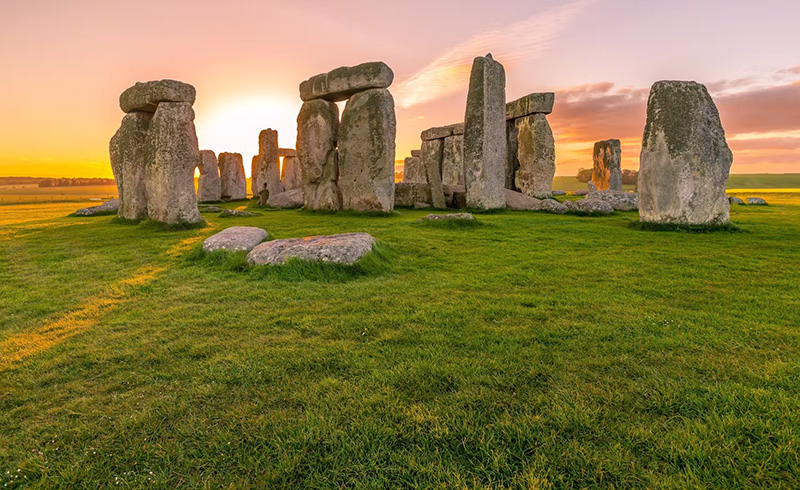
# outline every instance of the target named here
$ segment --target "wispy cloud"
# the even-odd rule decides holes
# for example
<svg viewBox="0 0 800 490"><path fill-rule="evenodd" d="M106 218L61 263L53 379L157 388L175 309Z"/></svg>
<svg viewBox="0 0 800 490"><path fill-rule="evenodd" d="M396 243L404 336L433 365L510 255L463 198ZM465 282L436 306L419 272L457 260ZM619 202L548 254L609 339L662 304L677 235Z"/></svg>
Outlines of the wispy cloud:
<svg viewBox="0 0 800 490"><path fill-rule="evenodd" d="M579 0L550 9L518 22L484 31L448 50L409 78L397 84L393 90L394 95L400 107L406 108L445 96L458 91L466 89L474 57L484 55L489 52L507 68L521 61L533 59L541 55L551 44L567 24L593 0Z"/></svg>

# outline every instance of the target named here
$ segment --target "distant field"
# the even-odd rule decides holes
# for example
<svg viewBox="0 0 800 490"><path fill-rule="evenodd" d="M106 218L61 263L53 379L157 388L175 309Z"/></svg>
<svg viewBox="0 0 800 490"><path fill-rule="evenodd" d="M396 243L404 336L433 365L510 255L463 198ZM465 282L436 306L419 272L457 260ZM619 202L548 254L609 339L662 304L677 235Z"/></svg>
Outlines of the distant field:
<svg viewBox="0 0 800 490"><path fill-rule="evenodd" d="M791 189L791 192L800 192L800 173L795 174L734 174L729 177L726 187L728 189L744 190L775 189ZM578 181L572 176L558 176L554 178L553 189L566 190L564 191L583 189L587 188L587 184ZM624 189L632 191L635 186L624 186Z"/></svg>

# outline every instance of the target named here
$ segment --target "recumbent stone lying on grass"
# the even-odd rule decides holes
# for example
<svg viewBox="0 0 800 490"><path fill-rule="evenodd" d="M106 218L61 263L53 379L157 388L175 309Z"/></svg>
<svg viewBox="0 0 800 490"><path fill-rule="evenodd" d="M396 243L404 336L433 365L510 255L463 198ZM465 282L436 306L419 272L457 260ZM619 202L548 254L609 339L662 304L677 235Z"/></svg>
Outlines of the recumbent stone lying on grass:
<svg viewBox="0 0 800 490"><path fill-rule="evenodd" d="M206 239L203 243L203 250L207 252L212 252L217 250L238 251L250 251L269 236L265 230L255 227L235 226L227 228L216 234Z"/></svg>
<svg viewBox="0 0 800 490"><path fill-rule="evenodd" d="M761 206L767 205L767 203L763 198L757 197L748 197L747 200L747 204L750 205L763 205Z"/></svg>
<svg viewBox="0 0 800 490"><path fill-rule="evenodd" d="M455 220L474 221L475 219L473 215L469 213L454 213L450 214L429 214L424 217L419 219L418 222L432 221L449 220Z"/></svg>
<svg viewBox="0 0 800 490"><path fill-rule="evenodd" d="M372 250L375 241L373 237L366 233L348 233L326 236L315 236L302 238L284 239L276 240L263 243L254 248L247 256L247 261L253 265L277 265L284 264L291 258L314 261L345 264L349 265L356 262Z"/></svg>
<svg viewBox="0 0 800 490"><path fill-rule="evenodd" d="M735 196L728 196L729 204L734 205L745 205L745 201L740 198Z"/></svg>
<svg viewBox="0 0 800 490"><path fill-rule="evenodd" d="M119 207L119 199L111 199L98 206L87 207L76 210L75 213L76 216L94 216L113 213L117 211Z"/></svg>

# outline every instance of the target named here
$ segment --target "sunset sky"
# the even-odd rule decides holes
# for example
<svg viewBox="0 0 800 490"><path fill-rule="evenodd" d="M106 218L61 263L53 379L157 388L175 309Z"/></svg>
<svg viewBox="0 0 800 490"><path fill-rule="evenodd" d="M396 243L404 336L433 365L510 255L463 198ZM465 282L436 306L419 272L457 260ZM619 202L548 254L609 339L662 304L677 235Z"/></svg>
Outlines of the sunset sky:
<svg viewBox="0 0 800 490"><path fill-rule="evenodd" d="M373 1L139 0L135 3L94 0L3 0L0 4L0 46L2 109L0 116L0 176L111 177L107 144L122 119L117 96L134 82L168 78L189 82L197 88L196 123L201 149L242 152L247 163L256 152L259 130L270 127L278 130L281 147L295 147L298 83L311 76L341 66L382 59L395 71L394 94L397 113L397 159L419 147L419 132L429 127L462 121L471 59L489 52L506 67L508 101L532 92L557 91L555 110L549 119L556 134L557 175L573 175L579 167L591 167L591 146L597 139L618 138L623 142L623 168L637 168L649 86L659 79L686 79L706 83L716 101L735 156L732 173L800 172L800 4L795 0L728 1L718 0L615 0Z"/></svg>

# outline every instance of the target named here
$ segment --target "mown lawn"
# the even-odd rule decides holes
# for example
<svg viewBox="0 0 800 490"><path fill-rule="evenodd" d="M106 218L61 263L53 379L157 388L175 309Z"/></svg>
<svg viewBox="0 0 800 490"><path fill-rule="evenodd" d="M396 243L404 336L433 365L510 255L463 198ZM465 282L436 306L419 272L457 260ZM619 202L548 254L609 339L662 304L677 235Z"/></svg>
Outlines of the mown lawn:
<svg viewBox="0 0 800 490"><path fill-rule="evenodd" d="M414 222L427 211L402 210L391 217L316 214L298 211L266 211L258 217L221 219L207 214L208 228L171 232L114 223L112 217L72 218L75 203L0 207L0 483L10 488L202 487L211 488L798 488L800 477L800 196L784 195L777 206L733 208L732 219L742 232L693 233L636 231L628 228L637 213L620 213L607 217L558 216L526 212L479 215L480 226L469 228L420 226ZM197 258L202 238L233 224L263 226L275 238L366 230L380 240L387 257L360 271L271 275L237 267L237 261Z"/></svg>

